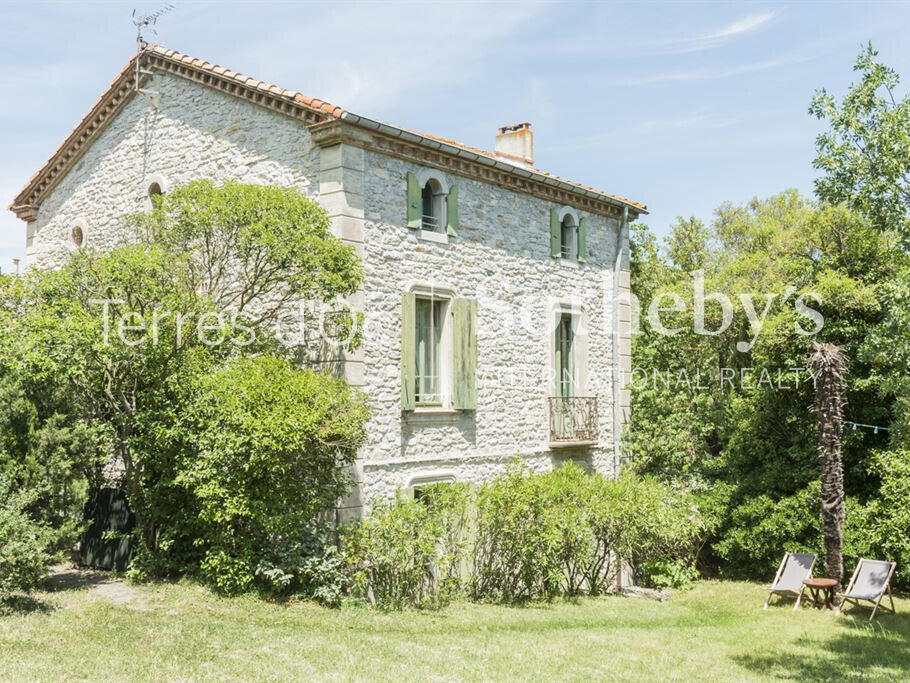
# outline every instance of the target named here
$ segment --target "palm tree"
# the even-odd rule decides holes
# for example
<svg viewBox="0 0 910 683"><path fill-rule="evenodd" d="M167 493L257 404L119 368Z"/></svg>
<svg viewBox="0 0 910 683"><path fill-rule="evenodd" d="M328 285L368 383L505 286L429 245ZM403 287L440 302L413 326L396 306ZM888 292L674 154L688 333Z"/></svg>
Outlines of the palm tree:
<svg viewBox="0 0 910 683"><path fill-rule="evenodd" d="M814 408L818 416L819 432L819 446L818 451L821 475L821 507L822 527L826 556L826 569L828 577L841 581L843 572L842 544L843 540L844 504L843 468L841 459L843 409L845 402L845 377L847 369L847 362L840 348L832 344L816 344L809 360L809 367L815 371L816 400Z"/></svg>

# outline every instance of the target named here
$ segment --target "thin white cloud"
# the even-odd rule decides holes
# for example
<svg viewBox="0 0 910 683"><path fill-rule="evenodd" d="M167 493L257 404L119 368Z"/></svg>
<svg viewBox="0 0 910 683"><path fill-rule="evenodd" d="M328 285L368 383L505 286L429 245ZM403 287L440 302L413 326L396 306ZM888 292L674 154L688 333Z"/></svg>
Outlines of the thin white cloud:
<svg viewBox="0 0 910 683"><path fill-rule="evenodd" d="M735 126L741 122L739 118L716 114L704 109L701 109L678 116L643 120L624 128L607 130L601 133L567 140L561 144L539 147L538 152L574 152L596 149L607 145L611 146L619 140L654 138L662 136L678 136L681 130L691 133L698 131L710 131Z"/></svg>
<svg viewBox="0 0 910 683"><path fill-rule="evenodd" d="M716 30L693 36L639 43L641 47L652 54L681 54L711 49L738 37L754 32L766 26L775 19L778 14L775 10L766 12L750 14L735 20Z"/></svg>
<svg viewBox="0 0 910 683"><path fill-rule="evenodd" d="M262 61L262 72L271 73L274 81L366 115L398 110L408 97L420 97L423 103L442 97L454 86L476 80L502 76L488 72L490 56L521 37L524 29L551 9L549 5L537 3L519 4L450 3L442 18L438 6L427 4L392 4L369 3L349 6L335 5L329 11L314 12L306 24L298 24L247 54L247 62ZM293 65L293 69L275 69L276 64Z"/></svg>
<svg viewBox="0 0 910 683"><path fill-rule="evenodd" d="M624 78L608 81L604 85L614 87L631 87L663 83L708 80L714 80L769 70L813 60L821 55L787 56L750 63L732 66L713 67L661 72L628 78Z"/></svg>

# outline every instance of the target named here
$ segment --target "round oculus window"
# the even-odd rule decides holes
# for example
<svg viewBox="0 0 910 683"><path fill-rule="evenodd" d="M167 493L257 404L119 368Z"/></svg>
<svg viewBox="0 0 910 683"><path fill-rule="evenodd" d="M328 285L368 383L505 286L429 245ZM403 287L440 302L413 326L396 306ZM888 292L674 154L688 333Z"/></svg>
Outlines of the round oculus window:
<svg viewBox="0 0 910 683"><path fill-rule="evenodd" d="M71 235L72 242L75 247L79 248L83 246L85 237L83 228L77 225L72 228Z"/></svg>

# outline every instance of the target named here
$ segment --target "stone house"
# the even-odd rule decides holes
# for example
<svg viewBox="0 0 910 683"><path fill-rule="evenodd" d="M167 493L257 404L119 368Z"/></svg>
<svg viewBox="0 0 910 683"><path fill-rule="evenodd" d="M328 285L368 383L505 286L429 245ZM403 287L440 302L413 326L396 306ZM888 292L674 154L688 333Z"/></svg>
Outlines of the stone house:
<svg viewBox="0 0 910 683"><path fill-rule="evenodd" d="M616 473L620 459L619 433L628 414L629 395L614 378L631 369L628 293L628 224L647 210L645 206L533 168L533 135L527 123L499 128L493 153L380 122L159 46L148 45L129 61L98 101L9 207L25 222L29 267L55 267L80 247L106 248L130 238L122 217L147 207L151 195L197 178L294 186L328 210L335 233L358 251L365 268L365 284L351 303L367 315L361 348L341 358L346 379L367 391L372 411L367 440L356 466L357 489L342 509L355 514L372 500L435 481L484 481L516 456L536 470L570 458L604 474Z"/></svg>

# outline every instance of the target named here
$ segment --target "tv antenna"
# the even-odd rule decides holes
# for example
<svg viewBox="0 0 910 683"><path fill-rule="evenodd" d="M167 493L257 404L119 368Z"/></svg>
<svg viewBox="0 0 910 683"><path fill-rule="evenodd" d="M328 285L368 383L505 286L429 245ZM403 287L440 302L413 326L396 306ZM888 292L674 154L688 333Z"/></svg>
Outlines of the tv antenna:
<svg viewBox="0 0 910 683"><path fill-rule="evenodd" d="M142 75L152 76L154 72L141 68L141 60L148 44L144 35L144 31L149 32L157 36L157 31L155 27L159 18L175 9L174 4L167 4L151 14L137 14L135 8L132 13L132 20L137 31L136 41L137 45L136 71L135 78L135 89L136 93L146 98L153 108L157 108L159 95L157 91L141 89L140 84Z"/></svg>
<svg viewBox="0 0 910 683"><path fill-rule="evenodd" d="M137 45L140 52L144 49L147 44L143 34L144 29L150 31L152 34L157 35L156 29L154 28L159 18L164 15L175 9L174 4L169 4L150 14L141 14L137 16L135 8L132 13L132 19L137 31Z"/></svg>

